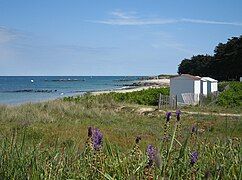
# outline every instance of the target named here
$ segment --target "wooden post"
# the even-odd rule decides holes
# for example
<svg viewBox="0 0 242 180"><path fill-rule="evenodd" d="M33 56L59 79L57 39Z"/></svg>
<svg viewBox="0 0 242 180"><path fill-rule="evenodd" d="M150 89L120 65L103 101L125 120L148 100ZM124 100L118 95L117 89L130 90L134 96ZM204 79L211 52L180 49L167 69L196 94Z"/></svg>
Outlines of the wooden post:
<svg viewBox="0 0 242 180"><path fill-rule="evenodd" d="M161 94L159 94L159 100L158 105L158 109L161 109Z"/></svg>

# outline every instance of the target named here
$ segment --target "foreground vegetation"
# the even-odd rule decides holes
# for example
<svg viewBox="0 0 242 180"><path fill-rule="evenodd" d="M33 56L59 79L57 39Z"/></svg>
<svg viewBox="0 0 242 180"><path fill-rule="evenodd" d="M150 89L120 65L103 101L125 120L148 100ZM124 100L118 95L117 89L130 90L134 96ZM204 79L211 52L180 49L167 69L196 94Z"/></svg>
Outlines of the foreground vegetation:
<svg viewBox="0 0 242 180"><path fill-rule="evenodd" d="M118 93L114 92L105 94L102 94L98 96L90 96L90 94L87 94L84 98L79 96L75 97L65 97L64 100L65 101L81 102L85 97L87 97L89 101L94 101L96 100L101 101L99 100L103 101L103 99L113 100L117 102L121 102L137 104L144 105L157 106L158 102L159 95L161 94L165 95L169 95L169 90L171 90L167 87L163 87L161 88L151 88L139 91L130 92L126 93Z"/></svg>
<svg viewBox="0 0 242 180"><path fill-rule="evenodd" d="M28 104L15 107L0 106L0 179L127 179L158 179L163 177L167 179L240 179L242 174L241 153L242 122L240 117L223 117L181 114L180 118L173 112L170 117L158 111L147 113L140 113L139 109L144 107L143 105L131 104L117 101L112 93L111 95L89 96L78 97L78 101L74 98L66 100L58 100L35 104Z"/></svg>

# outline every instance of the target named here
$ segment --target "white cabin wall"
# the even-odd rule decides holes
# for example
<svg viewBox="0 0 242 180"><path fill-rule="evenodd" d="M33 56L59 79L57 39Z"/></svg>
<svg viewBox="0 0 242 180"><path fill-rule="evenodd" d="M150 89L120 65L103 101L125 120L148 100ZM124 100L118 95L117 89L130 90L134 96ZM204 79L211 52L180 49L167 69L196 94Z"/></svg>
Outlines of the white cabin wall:
<svg viewBox="0 0 242 180"><path fill-rule="evenodd" d="M204 85L204 89L203 94L206 95L208 94L207 89L207 87L208 83L206 82L204 82L203 87Z"/></svg>
<svg viewBox="0 0 242 180"><path fill-rule="evenodd" d="M185 77L179 77L177 78L171 78L170 81L170 94L173 95L177 95L177 98L178 102L183 103L184 103L183 99L181 95L183 93L194 93L194 80L189 79Z"/></svg>
<svg viewBox="0 0 242 180"><path fill-rule="evenodd" d="M195 80L194 83L194 92L192 93L199 94L200 94L201 90L201 85L200 80Z"/></svg>
<svg viewBox="0 0 242 180"><path fill-rule="evenodd" d="M201 81L199 80L195 80L194 83L194 100L196 105L199 101L199 96L201 92Z"/></svg>
<svg viewBox="0 0 242 180"><path fill-rule="evenodd" d="M204 95L207 95L208 94L207 87L208 89L207 85L208 87L208 82L206 81L201 81L200 89L201 89L200 93Z"/></svg>
<svg viewBox="0 0 242 180"><path fill-rule="evenodd" d="M218 86L217 82L212 82L211 85L211 92L217 92L218 90Z"/></svg>

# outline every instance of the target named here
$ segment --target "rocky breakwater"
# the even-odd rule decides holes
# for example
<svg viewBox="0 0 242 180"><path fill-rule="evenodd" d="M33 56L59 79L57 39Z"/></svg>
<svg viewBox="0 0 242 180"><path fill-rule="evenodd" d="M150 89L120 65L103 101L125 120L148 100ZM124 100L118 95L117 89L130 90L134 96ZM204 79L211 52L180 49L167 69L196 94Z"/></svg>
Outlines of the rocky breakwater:
<svg viewBox="0 0 242 180"><path fill-rule="evenodd" d="M25 92L32 93L48 93L57 92L57 90L42 89L23 89L19 90L7 91L3 91L1 92L12 93L27 93Z"/></svg>

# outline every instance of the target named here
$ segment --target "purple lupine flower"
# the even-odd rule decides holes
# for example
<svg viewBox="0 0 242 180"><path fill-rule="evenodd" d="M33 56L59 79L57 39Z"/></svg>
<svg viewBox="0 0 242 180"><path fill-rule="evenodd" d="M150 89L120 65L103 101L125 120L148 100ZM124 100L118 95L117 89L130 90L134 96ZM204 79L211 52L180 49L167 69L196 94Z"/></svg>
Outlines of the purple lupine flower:
<svg viewBox="0 0 242 180"><path fill-rule="evenodd" d="M179 110L180 109L176 110L177 121L181 121L180 120L181 111Z"/></svg>
<svg viewBox="0 0 242 180"><path fill-rule="evenodd" d="M169 122L171 118L171 112L167 112L166 115L166 122Z"/></svg>
<svg viewBox="0 0 242 180"><path fill-rule="evenodd" d="M148 145L147 150L147 154L150 161L153 161L155 157L156 153L156 152L155 148L151 145Z"/></svg>
<svg viewBox="0 0 242 180"><path fill-rule="evenodd" d="M193 165L197 162L198 158L198 153L199 152L195 151L191 153L190 160L190 164Z"/></svg>
<svg viewBox="0 0 242 180"><path fill-rule="evenodd" d="M100 130L96 128L93 128L92 131L92 140L93 146L95 150L99 150L102 144L103 136Z"/></svg>

